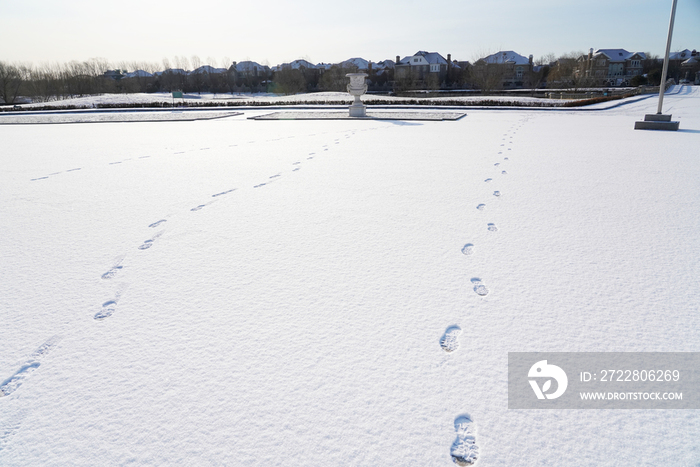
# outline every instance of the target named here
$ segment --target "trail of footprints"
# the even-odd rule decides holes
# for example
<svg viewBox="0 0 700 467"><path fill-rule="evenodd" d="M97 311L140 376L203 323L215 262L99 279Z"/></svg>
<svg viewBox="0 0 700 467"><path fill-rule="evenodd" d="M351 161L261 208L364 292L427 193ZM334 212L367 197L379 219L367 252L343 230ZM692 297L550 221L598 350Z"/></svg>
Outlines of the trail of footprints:
<svg viewBox="0 0 700 467"><path fill-rule="evenodd" d="M471 415L465 413L457 417L454 422L456 437L451 447L450 452L453 462L461 466L467 466L475 464L479 457L479 448L476 442L476 428ZM454 352L460 348L459 337L462 333L462 328L456 324L448 327L444 332L439 342L441 348L448 354ZM474 293L483 298L489 294L489 290L480 277L472 277L471 282ZM475 253L475 245L467 242L461 249L462 255L471 256ZM506 137L508 137L507 145L511 145L513 136L505 132L500 146L505 146ZM488 232L498 232L498 228L495 223L486 223ZM494 167L500 170L501 175L507 175L507 171L501 169L502 161L494 162ZM486 203L480 203L475 207L480 212L486 211ZM501 190L496 190L492 193L495 198L502 198ZM488 177L483 181L490 184L495 179ZM503 161L509 161L509 157L503 157ZM502 151L498 151L498 155L502 155ZM507 150L512 150L509 146ZM521 123L516 129L520 127Z"/></svg>
<svg viewBox="0 0 700 467"><path fill-rule="evenodd" d="M81 167L77 167L30 179L31 182L49 179L51 177L58 175L81 170L84 169ZM121 164L126 162L149 158L153 157L150 155L145 155L135 158L127 158L108 162L107 165L112 166ZM211 147L203 147L199 148L193 148L183 151L182 150L169 153L173 155L179 155L189 153L196 151L206 151L212 149ZM349 138L359 130L352 130L345 135L345 139ZM264 142L272 142L281 140L284 138L272 138L261 141ZM326 144L322 146L322 151L328 151L330 146ZM335 145L340 144L340 138L337 138L333 141ZM259 141L248 141L247 144L257 144ZM309 137L316 136L315 132L314 133L303 135ZM287 139L296 138L298 135L292 135L287 137ZM359 131L375 130L378 128L370 128ZM232 144L227 147L238 147L238 144ZM255 186L263 186L267 183L263 183ZM300 168L296 168L291 171L298 171ZM226 194L232 190L220 194ZM314 157L309 157L306 159L311 159ZM326 134L330 132L326 132L321 134Z"/></svg>
<svg viewBox="0 0 700 467"><path fill-rule="evenodd" d="M94 316L94 319L100 321L110 317L116 312L118 303L125 288L124 284L120 284L120 289L115 292L113 296L104 302ZM111 280L117 276L124 268L123 261L127 255L121 255L115 259L112 267L100 276L104 280ZM214 199L191 208L189 212L198 212L215 202L223 196L228 195L237 190L237 188L232 188L210 195ZM161 230L144 241L137 249L142 251L151 249L165 232L165 230ZM252 186L254 189L263 187L278 180L283 176L282 171L269 176L265 181ZM161 219L148 225L149 228L156 228L166 223L168 219ZM301 161L296 161L292 163L291 172L295 172L300 170ZM309 152L306 160L313 160L316 152ZM327 144L322 146L324 152L328 150L329 145ZM340 137L334 140L334 144L340 144ZM354 131L346 135L346 139L356 132ZM185 153L185 151L181 151L174 154L180 154ZM234 144L229 146L234 148L238 144ZM206 150L211 148L200 148L200 150ZM269 140L270 141L280 140L280 138ZM248 143L256 143L254 140Z"/></svg>
<svg viewBox="0 0 700 467"><path fill-rule="evenodd" d="M0 383L0 397L8 396L15 392L24 382L34 372L40 367L42 359L60 342L61 336L53 336L41 345L19 368L14 374Z"/></svg>
<svg viewBox="0 0 700 467"><path fill-rule="evenodd" d="M18 365L18 369L9 377L0 382L0 398L9 396L16 392L41 365L44 357L57 346L62 336L53 336L45 342L25 361ZM117 283L114 292L110 298L103 302L92 318L96 321L103 321L117 313L117 307L124 292L129 285L125 283ZM0 452L9 441L20 428L25 412L19 412L0 422ZM121 255L114 259L112 266L101 275L101 280L113 282L126 267L123 263L127 255ZM237 188L231 188L211 195L214 200L198 205L190 209L191 212L197 212L224 196L234 192ZM153 247L165 231L161 230L138 246L138 250L144 251ZM81 170L81 168L73 168L62 172L56 172L45 176L34 178L29 181L44 180L57 175ZM271 175L265 182L252 186L256 188L264 186L277 180L283 176L281 172ZM444 344L449 347L458 345L456 341L456 334L452 340L454 329ZM160 219L148 225L148 228L156 228L166 223L168 219ZM300 170L301 161L295 161L291 172L295 172ZM108 165L117 165L133 159L128 159L110 162ZM305 160L313 160L316 153L310 152ZM355 130L346 135L346 139L355 134ZM328 151L329 145L323 145L323 152ZM340 144L340 138L334 140L334 144ZM151 156L142 156L138 159L143 159ZM182 154L186 151L181 151L174 154ZM203 151L211 148L199 148ZM229 147L238 146L234 144Z"/></svg>

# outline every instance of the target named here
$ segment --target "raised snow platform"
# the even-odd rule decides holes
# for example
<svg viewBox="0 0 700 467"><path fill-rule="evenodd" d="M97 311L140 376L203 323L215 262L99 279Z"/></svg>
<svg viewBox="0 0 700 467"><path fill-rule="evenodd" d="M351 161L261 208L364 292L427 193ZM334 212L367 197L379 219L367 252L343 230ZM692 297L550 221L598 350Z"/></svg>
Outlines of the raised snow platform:
<svg viewBox="0 0 700 467"><path fill-rule="evenodd" d="M466 115L465 113L451 112L422 112L400 111L389 111L385 112L373 111L368 111L366 117L350 117L347 111L340 112L288 111L284 111L248 118L256 120L395 120L418 121L453 121L458 120Z"/></svg>
<svg viewBox="0 0 700 467"><path fill-rule="evenodd" d="M242 115L242 112L220 111L137 111L132 110L120 111L111 110L104 112L97 111L41 113L24 112L7 115L0 115L0 124L47 124L70 123L110 123L133 122L155 122L207 120Z"/></svg>

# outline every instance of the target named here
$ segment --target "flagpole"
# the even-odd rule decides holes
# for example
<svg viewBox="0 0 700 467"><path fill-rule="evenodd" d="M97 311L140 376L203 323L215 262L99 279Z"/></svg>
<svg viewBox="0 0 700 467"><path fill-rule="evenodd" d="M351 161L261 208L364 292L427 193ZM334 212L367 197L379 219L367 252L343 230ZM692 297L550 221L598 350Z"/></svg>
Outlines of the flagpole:
<svg viewBox="0 0 700 467"><path fill-rule="evenodd" d="M658 105L657 114L662 114L662 110L665 87L667 76L668 65L674 24L677 2L677 0L673 0L671 13L666 47L661 79L659 95L659 101Z"/></svg>

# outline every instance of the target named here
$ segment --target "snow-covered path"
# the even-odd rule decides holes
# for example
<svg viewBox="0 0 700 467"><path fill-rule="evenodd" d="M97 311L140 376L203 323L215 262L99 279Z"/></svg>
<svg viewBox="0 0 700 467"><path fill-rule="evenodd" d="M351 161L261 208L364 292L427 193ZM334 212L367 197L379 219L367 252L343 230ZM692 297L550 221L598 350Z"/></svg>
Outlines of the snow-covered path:
<svg viewBox="0 0 700 467"><path fill-rule="evenodd" d="M3 126L0 183L0 387L0 465L453 465L450 451L465 413L473 423L459 429L476 435L480 465L631 465L697 466L700 462L700 418L695 411L516 411L507 409L507 352L520 351L700 351L700 159L700 88L685 86L667 94L665 110L681 121L680 132L633 131L634 121L657 109L653 98L599 112L476 110L457 122L317 121L251 121L266 110L247 111L240 117L196 122Z"/></svg>

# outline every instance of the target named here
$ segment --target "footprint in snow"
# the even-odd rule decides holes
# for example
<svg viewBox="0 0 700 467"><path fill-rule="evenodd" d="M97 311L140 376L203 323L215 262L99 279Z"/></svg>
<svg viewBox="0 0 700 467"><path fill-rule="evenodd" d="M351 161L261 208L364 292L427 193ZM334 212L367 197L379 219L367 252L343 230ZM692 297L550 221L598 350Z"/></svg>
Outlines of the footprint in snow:
<svg viewBox="0 0 700 467"><path fill-rule="evenodd" d="M94 315L94 320L101 320L110 317L116 310L117 300L110 300L103 304L99 312Z"/></svg>
<svg viewBox="0 0 700 467"><path fill-rule="evenodd" d="M477 207L478 210L483 211L485 209L486 205L484 204L479 204Z"/></svg>
<svg viewBox="0 0 700 467"><path fill-rule="evenodd" d="M495 163L494 166L498 166L501 164L499 163Z"/></svg>
<svg viewBox="0 0 700 467"><path fill-rule="evenodd" d="M454 423L455 431L457 436L451 447L450 453L454 462L460 466L467 466L475 464L479 456L479 449L476 443L476 428L470 415L465 413L457 417Z"/></svg>
<svg viewBox="0 0 700 467"><path fill-rule="evenodd" d="M454 325L447 328L440 340L440 345L445 352L450 353L458 349L459 347L458 336L462 333L462 329L457 325Z"/></svg>
<svg viewBox="0 0 700 467"><path fill-rule="evenodd" d="M269 177L271 179L279 177L281 177L281 174L277 174Z"/></svg>
<svg viewBox="0 0 700 467"><path fill-rule="evenodd" d="M465 244L461 250L461 251L463 254L468 256L473 254L474 250L474 245L470 243L466 243L468 244Z"/></svg>
<svg viewBox="0 0 700 467"><path fill-rule="evenodd" d="M500 191L494 191L493 195L497 197L500 197L501 195Z"/></svg>
<svg viewBox="0 0 700 467"><path fill-rule="evenodd" d="M160 237L163 233L162 231L155 235L150 239L146 240L143 244L138 247L140 250L144 250L148 249L152 247L156 239Z"/></svg>
<svg viewBox="0 0 700 467"><path fill-rule="evenodd" d="M205 207L206 207L206 204L202 204L198 206L190 209L190 211L195 212L200 210ZM144 249L146 248L141 248L140 246L140 249Z"/></svg>
<svg viewBox="0 0 700 467"><path fill-rule="evenodd" d="M504 170L500 173L503 175L506 175L507 173L508 172Z"/></svg>
<svg viewBox="0 0 700 467"><path fill-rule="evenodd" d="M0 384L0 397L4 396L8 396L17 390L30 375L39 368L40 364L39 360L53 349L57 345L61 338L58 336L53 336L38 348L32 355L15 373Z"/></svg>
<svg viewBox="0 0 700 467"><path fill-rule="evenodd" d="M481 296L486 296L489 292L485 285L482 284L482 282L480 278L472 278L471 281L474 285L474 292Z"/></svg>
<svg viewBox="0 0 700 467"><path fill-rule="evenodd" d="M24 380L40 366L39 362L33 361L24 364L17 372L0 384L0 396L8 396L14 392L20 387Z"/></svg>
<svg viewBox="0 0 700 467"><path fill-rule="evenodd" d="M112 279L123 267L121 264L125 256L123 255L115 259L114 264L110 269L101 276L102 279L107 280Z"/></svg>
<svg viewBox="0 0 700 467"><path fill-rule="evenodd" d="M216 197L220 196L225 195L234 191L235 191L235 188L226 191L211 195L213 196L211 197Z"/></svg>
<svg viewBox="0 0 700 467"><path fill-rule="evenodd" d="M488 183L489 182L493 180L490 178L486 178L488 179L483 180Z"/></svg>
<svg viewBox="0 0 700 467"><path fill-rule="evenodd" d="M167 220L163 219L160 220L153 223L148 226L150 228L154 228L162 224L163 223L167 222Z"/></svg>
<svg viewBox="0 0 700 467"><path fill-rule="evenodd" d="M494 232L498 231L498 230L497 226L493 223L489 223L487 226L488 230L492 232Z"/></svg>

